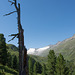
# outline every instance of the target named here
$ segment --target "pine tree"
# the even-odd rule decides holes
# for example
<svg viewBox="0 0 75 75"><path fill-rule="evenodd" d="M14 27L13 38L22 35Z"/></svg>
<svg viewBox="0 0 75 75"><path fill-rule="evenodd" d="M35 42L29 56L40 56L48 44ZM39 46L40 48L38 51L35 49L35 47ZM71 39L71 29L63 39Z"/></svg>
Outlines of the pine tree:
<svg viewBox="0 0 75 75"><path fill-rule="evenodd" d="M33 72L34 72L33 75L37 75L37 62L34 63Z"/></svg>
<svg viewBox="0 0 75 75"><path fill-rule="evenodd" d="M19 57L18 55L17 62L17 71L19 71Z"/></svg>
<svg viewBox="0 0 75 75"><path fill-rule="evenodd" d="M33 71L32 60L30 56L28 63L29 65L29 75L33 75Z"/></svg>
<svg viewBox="0 0 75 75"><path fill-rule="evenodd" d="M46 68L45 64L43 64L42 69L42 75L46 75Z"/></svg>
<svg viewBox="0 0 75 75"><path fill-rule="evenodd" d="M13 60L12 62L12 57L10 53L8 51L7 56L7 66L11 68L12 68L12 64Z"/></svg>
<svg viewBox="0 0 75 75"><path fill-rule="evenodd" d="M66 75L72 75L73 73L74 72L75 72L74 68L75 69L74 61L73 63L73 61L67 61L66 64L67 69L68 67L68 71L66 72L70 73Z"/></svg>
<svg viewBox="0 0 75 75"><path fill-rule="evenodd" d="M75 68L74 71L72 75L75 75Z"/></svg>
<svg viewBox="0 0 75 75"><path fill-rule="evenodd" d="M16 54L13 58L13 68L17 70L17 59Z"/></svg>
<svg viewBox="0 0 75 75"><path fill-rule="evenodd" d="M37 73L40 73L41 75L42 71L42 66L38 61L37 64Z"/></svg>
<svg viewBox="0 0 75 75"><path fill-rule="evenodd" d="M6 65L7 61L7 55L6 44L5 39L3 34L0 34L0 62L1 64Z"/></svg>
<svg viewBox="0 0 75 75"><path fill-rule="evenodd" d="M56 75L66 75L65 72L66 74L65 67L66 69L65 64L66 63L63 56L60 54L59 55L56 62Z"/></svg>
<svg viewBox="0 0 75 75"><path fill-rule="evenodd" d="M48 73L47 71L48 75L55 75L55 69L56 61L56 57L54 51L55 50L50 50L48 56L48 63L47 68L48 66Z"/></svg>

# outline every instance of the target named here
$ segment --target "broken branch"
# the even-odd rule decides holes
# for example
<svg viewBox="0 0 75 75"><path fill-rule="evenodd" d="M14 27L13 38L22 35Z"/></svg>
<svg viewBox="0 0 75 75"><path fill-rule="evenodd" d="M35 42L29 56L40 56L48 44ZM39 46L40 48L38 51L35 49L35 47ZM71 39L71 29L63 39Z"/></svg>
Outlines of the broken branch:
<svg viewBox="0 0 75 75"><path fill-rule="evenodd" d="M19 33L15 34L8 35L10 36L14 36L11 40L7 41L9 42L13 40L17 37L18 39Z"/></svg>

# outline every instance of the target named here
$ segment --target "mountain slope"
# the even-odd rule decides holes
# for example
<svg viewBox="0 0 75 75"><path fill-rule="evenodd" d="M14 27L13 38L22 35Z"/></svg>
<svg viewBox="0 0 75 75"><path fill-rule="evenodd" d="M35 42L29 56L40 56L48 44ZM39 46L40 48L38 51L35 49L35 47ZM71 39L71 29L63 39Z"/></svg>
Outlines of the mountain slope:
<svg viewBox="0 0 75 75"><path fill-rule="evenodd" d="M18 48L14 45L12 44L6 44L7 48L7 51L11 53L11 55L15 55L19 56Z"/></svg>
<svg viewBox="0 0 75 75"><path fill-rule="evenodd" d="M64 57L65 59L75 61L75 35L73 36L72 37L65 40L61 42L56 43L58 44L48 46L45 47L43 48L45 49L41 48L37 49L34 49L34 52L30 53L29 54L30 49L28 50L28 54L36 55L45 57L46 56L47 56L50 50L54 50L57 56L60 52ZM45 48L47 47L49 47L47 49ZM43 49L43 50L42 50L40 49Z"/></svg>

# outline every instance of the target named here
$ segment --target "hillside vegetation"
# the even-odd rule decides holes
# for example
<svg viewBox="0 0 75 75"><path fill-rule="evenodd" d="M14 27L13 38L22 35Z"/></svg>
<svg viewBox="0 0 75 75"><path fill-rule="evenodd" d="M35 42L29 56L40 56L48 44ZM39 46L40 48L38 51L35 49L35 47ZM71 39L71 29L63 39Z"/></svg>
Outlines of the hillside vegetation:
<svg viewBox="0 0 75 75"><path fill-rule="evenodd" d="M3 70L5 74L6 75L18 75L18 72L13 69L9 68L8 66L4 66L0 64L0 70Z"/></svg>
<svg viewBox="0 0 75 75"><path fill-rule="evenodd" d="M7 48L7 50L10 54L11 52L11 55L14 55L19 56L18 48L14 45L12 44L6 44Z"/></svg>

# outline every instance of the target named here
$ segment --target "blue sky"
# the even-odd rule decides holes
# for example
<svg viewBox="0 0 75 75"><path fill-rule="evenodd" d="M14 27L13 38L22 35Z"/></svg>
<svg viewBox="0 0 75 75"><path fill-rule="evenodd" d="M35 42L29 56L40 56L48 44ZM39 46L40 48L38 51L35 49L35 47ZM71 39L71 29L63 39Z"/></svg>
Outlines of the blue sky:
<svg viewBox="0 0 75 75"><path fill-rule="evenodd" d="M61 41L74 35L72 34L75 34L75 0L19 0L17 1L21 3L21 21L24 31L24 35L25 39L24 41L27 48L38 48L43 47L48 45L58 43L56 42ZM11 6L9 2L7 1L9 0L0 0L0 33L3 33L5 36L7 44L9 39L10 41L11 37L8 37L9 34L16 33L18 32L17 27L18 29L17 24L17 17L16 13L13 14L9 16L4 17L3 15L10 12L11 11L15 10L14 6ZM14 44L17 46L18 46L17 41L17 39L14 40L9 43Z"/></svg>

